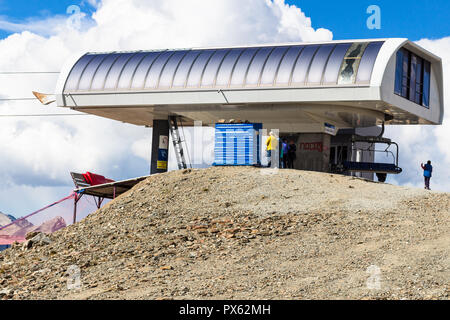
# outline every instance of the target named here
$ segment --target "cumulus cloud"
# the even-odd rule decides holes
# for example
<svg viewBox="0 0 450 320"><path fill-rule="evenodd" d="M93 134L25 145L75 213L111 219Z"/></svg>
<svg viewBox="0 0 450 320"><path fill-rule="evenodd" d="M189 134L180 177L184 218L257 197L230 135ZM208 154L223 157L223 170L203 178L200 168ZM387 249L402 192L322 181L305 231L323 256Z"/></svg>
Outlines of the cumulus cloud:
<svg viewBox="0 0 450 320"><path fill-rule="evenodd" d="M5 31L14 32L21 32L26 30L45 35L55 34L56 32L52 29L47 28L50 24L61 25L65 20L66 22L67 17L61 16L56 16L43 20L37 20L33 19L23 22L16 22L8 21L6 17L0 17L0 29Z"/></svg>
<svg viewBox="0 0 450 320"><path fill-rule="evenodd" d="M156 1L134 0L86 0L81 4L89 4L95 8L92 15L74 10L68 17L57 16L42 18L31 18L19 23L0 17L0 29L17 32L0 41L0 71L58 71L70 56L79 52L96 51L135 50L223 45L237 45L297 41L323 41L332 39L332 33L325 29L314 29L309 18L299 8L287 4L282 0L164 0ZM23 208L29 202L30 210L36 208L38 201L43 205L53 201L64 192L68 192L70 183L69 170L83 171L92 170L117 179L147 174L149 165L150 130L105 119L88 116L65 118L0 118L0 144L2 155L0 159L1 199L0 210L14 214L15 208ZM55 87L56 77L52 75L4 76L0 77L0 98L29 97L31 90L52 93ZM35 101L0 103L0 114L64 113L69 111L39 105ZM171 158L171 169L175 165Z"/></svg>
<svg viewBox="0 0 450 320"><path fill-rule="evenodd" d="M450 37L440 39L436 40L424 39L416 42L421 46L442 58L443 62L444 84L444 108L446 111L444 118L443 125L439 126L405 126L387 127L386 136L390 137L399 143L401 148L400 165L404 170L402 174L398 176L390 176L389 181L398 184L419 187L423 187L423 172L420 167L420 163L424 163L428 160L432 160L433 168L432 189L450 192L450 116L449 108L450 98L450 91L447 86L450 82Z"/></svg>

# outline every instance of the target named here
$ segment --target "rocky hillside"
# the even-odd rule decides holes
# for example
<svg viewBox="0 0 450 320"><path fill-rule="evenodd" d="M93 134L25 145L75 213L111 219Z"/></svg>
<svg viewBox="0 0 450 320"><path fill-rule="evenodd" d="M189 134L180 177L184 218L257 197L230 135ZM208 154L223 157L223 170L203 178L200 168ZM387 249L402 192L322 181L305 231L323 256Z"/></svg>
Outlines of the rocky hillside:
<svg viewBox="0 0 450 320"><path fill-rule="evenodd" d="M39 225L34 225L27 220L26 219L22 220L16 220L15 224L12 225L5 229L0 231L0 236L4 234L11 235L11 236L20 237L24 238L28 233L35 232L41 232L47 234L55 232L61 229L66 227L65 221L62 217L58 216L54 218L44 222Z"/></svg>
<svg viewBox="0 0 450 320"><path fill-rule="evenodd" d="M5 214L1 212L0 213L0 227L8 224L15 220L15 217L14 217L10 215ZM9 246L0 244L0 251L6 250L5 249ZM1 234L1 230L0 232Z"/></svg>
<svg viewBox="0 0 450 320"><path fill-rule="evenodd" d="M0 254L0 296L6 299L292 299L448 299L450 272L450 194L381 184L339 175L289 170L274 172L269 169L216 167L202 170L186 170L152 176L81 222L54 233L44 242L16 245ZM80 271L80 287L76 281L78 267Z"/></svg>
<svg viewBox="0 0 450 320"><path fill-rule="evenodd" d="M13 216L5 214L1 212L0 213L0 226L2 226L6 225L15 220L15 218Z"/></svg>

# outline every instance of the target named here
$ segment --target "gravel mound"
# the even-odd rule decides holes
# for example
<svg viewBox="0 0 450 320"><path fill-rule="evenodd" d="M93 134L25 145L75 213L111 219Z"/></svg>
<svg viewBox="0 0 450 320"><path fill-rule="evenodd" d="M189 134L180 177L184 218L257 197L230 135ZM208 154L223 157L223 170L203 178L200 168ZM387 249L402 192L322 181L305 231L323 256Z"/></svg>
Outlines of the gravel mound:
<svg viewBox="0 0 450 320"><path fill-rule="evenodd" d="M388 185L345 176L305 171L264 169L241 167L214 167L206 169L178 171L152 176L81 222L52 234L44 244L28 247L18 244L0 254L0 298L7 299L448 299L450 272L450 194Z"/></svg>

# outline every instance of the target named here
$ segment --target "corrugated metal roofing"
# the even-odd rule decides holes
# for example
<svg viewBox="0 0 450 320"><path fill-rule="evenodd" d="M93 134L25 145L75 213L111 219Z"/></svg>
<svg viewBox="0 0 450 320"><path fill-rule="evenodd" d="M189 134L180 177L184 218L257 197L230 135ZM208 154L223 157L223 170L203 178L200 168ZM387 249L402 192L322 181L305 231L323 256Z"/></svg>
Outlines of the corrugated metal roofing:
<svg viewBox="0 0 450 320"><path fill-rule="evenodd" d="M131 52L89 53L79 59L70 72L65 84L64 93L77 92L176 90L183 89L279 87L326 86L340 85L369 84L375 62L384 41L368 41L366 42L342 42L319 44L308 44L212 49L193 49Z"/></svg>

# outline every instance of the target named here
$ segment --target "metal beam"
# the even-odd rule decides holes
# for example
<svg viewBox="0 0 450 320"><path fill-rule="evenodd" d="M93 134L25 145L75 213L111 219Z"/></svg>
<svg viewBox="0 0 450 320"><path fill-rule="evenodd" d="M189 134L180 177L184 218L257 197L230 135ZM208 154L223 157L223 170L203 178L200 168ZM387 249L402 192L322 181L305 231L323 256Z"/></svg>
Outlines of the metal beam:
<svg viewBox="0 0 450 320"><path fill-rule="evenodd" d="M168 119L162 120L158 120L154 119L153 122L152 147L151 159L151 163L150 174L163 173L168 171L168 159L169 137L169 124Z"/></svg>

